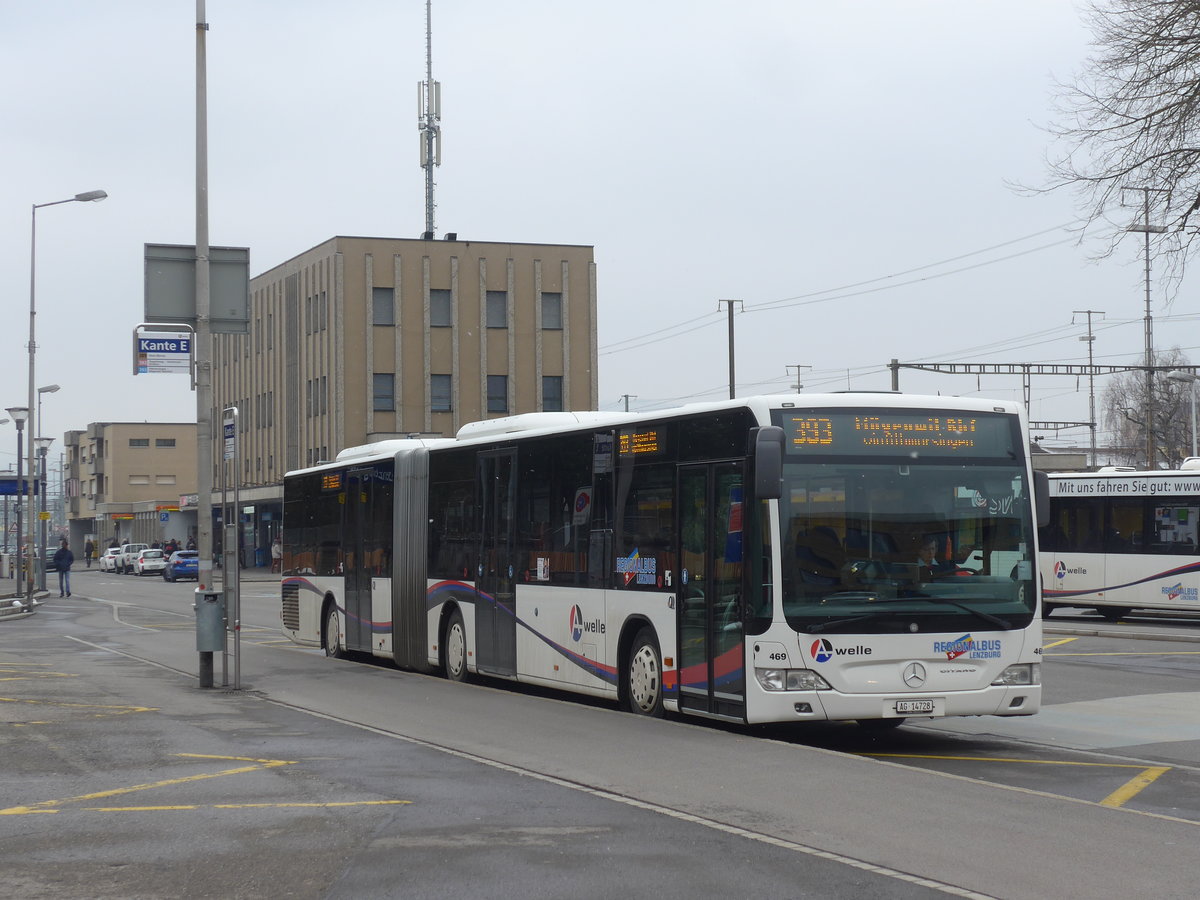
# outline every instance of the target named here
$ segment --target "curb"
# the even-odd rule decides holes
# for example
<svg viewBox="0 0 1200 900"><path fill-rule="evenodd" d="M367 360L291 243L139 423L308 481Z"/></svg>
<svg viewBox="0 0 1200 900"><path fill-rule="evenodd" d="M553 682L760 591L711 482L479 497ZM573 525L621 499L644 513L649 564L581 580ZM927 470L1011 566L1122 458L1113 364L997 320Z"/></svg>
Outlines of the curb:
<svg viewBox="0 0 1200 900"><path fill-rule="evenodd" d="M12 594L0 595L0 620L27 616L33 614L43 604L48 592L34 595L31 600L27 601Z"/></svg>
<svg viewBox="0 0 1200 900"><path fill-rule="evenodd" d="M1043 624L1043 633L1047 634L1109 638L1132 638L1153 641L1197 643L1198 639L1195 633L1189 634L1156 632L1141 632L1129 630L1108 630L1096 628L1066 626L1062 627L1054 627Z"/></svg>

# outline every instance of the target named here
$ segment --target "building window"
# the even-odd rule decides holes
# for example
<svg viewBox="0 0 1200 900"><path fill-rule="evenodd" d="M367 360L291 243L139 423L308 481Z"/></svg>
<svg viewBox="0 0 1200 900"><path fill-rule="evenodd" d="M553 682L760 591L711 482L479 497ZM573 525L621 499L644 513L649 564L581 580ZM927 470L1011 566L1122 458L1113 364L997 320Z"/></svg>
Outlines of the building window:
<svg viewBox="0 0 1200 900"><path fill-rule="evenodd" d="M149 448L149 438L129 438L129 448Z"/></svg>
<svg viewBox="0 0 1200 900"><path fill-rule="evenodd" d="M374 287L372 291L372 325L390 326L395 324L394 288L388 288Z"/></svg>
<svg viewBox="0 0 1200 900"><path fill-rule="evenodd" d="M487 380L487 412L508 412L507 375L488 375Z"/></svg>
<svg viewBox="0 0 1200 900"><path fill-rule="evenodd" d="M328 325L328 313L327 296L325 291L322 291L320 295L320 330L326 330Z"/></svg>
<svg viewBox="0 0 1200 900"><path fill-rule="evenodd" d="M161 485L176 485L177 480L175 475L155 475L155 483Z"/></svg>
<svg viewBox="0 0 1200 900"><path fill-rule="evenodd" d="M452 410L452 376L447 374L432 374L431 379L431 412L447 412Z"/></svg>
<svg viewBox="0 0 1200 900"><path fill-rule="evenodd" d="M542 329L562 330L562 294L558 292L543 292L541 296L542 318Z"/></svg>
<svg viewBox="0 0 1200 900"><path fill-rule="evenodd" d="M149 485L150 480L148 475L129 475L128 483L131 485Z"/></svg>
<svg viewBox="0 0 1200 900"><path fill-rule="evenodd" d="M507 328L507 316L508 296L507 291L486 291L486 327L491 328Z"/></svg>
<svg viewBox="0 0 1200 900"><path fill-rule="evenodd" d="M156 448L174 448L176 445L176 439L170 438L155 438L155 444Z"/></svg>
<svg viewBox="0 0 1200 900"><path fill-rule="evenodd" d="M430 325L434 327L449 327L453 325L452 314L452 298L450 290L438 289L430 289Z"/></svg>
<svg viewBox="0 0 1200 900"><path fill-rule="evenodd" d="M563 411L563 376L544 376L542 380L543 400L542 411Z"/></svg>
<svg viewBox="0 0 1200 900"><path fill-rule="evenodd" d="M393 411L395 407L395 377L393 373L374 373L373 378L373 411Z"/></svg>

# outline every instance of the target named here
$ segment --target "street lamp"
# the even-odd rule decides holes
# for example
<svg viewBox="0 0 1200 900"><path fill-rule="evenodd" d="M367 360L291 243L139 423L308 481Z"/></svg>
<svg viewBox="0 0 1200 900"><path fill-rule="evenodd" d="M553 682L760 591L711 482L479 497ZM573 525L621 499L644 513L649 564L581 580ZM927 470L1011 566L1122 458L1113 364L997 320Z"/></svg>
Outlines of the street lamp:
<svg viewBox="0 0 1200 900"><path fill-rule="evenodd" d="M22 585L24 581L22 565L23 557L23 538L21 494L22 480L22 432L30 411L29 407L11 407L6 410L17 426L17 493L16 516L17 540L17 596L21 597L23 593Z"/></svg>
<svg viewBox="0 0 1200 900"><path fill-rule="evenodd" d="M1167 379L1175 381L1190 383L1191 403L1192 457L1197 456L1197 421L1196 398L1196 384L1200 379L1196 374L1180 370L1174 370L1166 374Z"/></svg>
<svg viewBox="0 0 1200 900"><path fill-rule="evenodd" d="M38 582L39 590L46 591L45 553L46 549L46 463L47 453L54 440L50 437L41 436L36 438L37 452L40 459L40 502L38 536L39 547L38 554Z"/></svg>
<svg viewBox="0 0 1200 900"><path fill-rule="evenodd" d="M9 497L6 493L4 496L3 551L6 554L9 550L9 510L10 506ZM7 418L0 418L0 425L7 424L11 420ZM0 578L6 577L4 573L0 572ZM19 484L16 491L19 492Z"/></svg>
<svg viewBox="0 0 1200 900"><path fill-rule="evenodd" d="M26 410L26 417L34 409L36 342L36 215L39 208L74 202L95 202L105 199L108 195L104 190L94 190L77 194L67 199L32 205L31 218L30 294L29 315L28 370L28 406ZM31 423L29 438L27 445L28 468L30 473L30 484L28 496L28 507L31 514L34 507L33 494L33 480L35 449L34 436L41 432L40 412L37 420Z"/></svg>

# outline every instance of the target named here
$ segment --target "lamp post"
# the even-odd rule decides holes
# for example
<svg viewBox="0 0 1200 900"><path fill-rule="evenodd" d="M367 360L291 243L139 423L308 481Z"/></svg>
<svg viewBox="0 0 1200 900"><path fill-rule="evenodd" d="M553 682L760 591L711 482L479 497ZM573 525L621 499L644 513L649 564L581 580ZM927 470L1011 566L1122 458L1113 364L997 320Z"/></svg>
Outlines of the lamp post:
<svg viewBox="0 0 1200 900"><path fill-rule="evenodd" d="M67 199L32 205L31 218L30 294L29 315L28 370L28 406L26 410L26 417L34 409L36 342L36 211L41 208L73 202L94 202L106 199L107 193L102 190L94 190L77 194ZM33 482L35 447L34 436L41 432L40 414L31 424L27 447L28 469L30 473L30 485L28 495L28 506L31 515L34 508L33 491ZM32 578L32 567L29 576Z"/></svg>
<svg viewBox="0 0 1200 900"><path fill-rule="evenodd" d="M38 548L37 560L38 574L37 578L39 590L46 590L45 562L46 536L45 513L47 508L46 491L46 453L54 438L38 436L34 437L32 432L31 437L36 445L41 461L39 471L39 489L41 493L41 500L39 505ZM42 413L42 394L58 392L61 388L57 383L37 388L36 427L40 430L43 424ZM29 476L33 477L33 471L31 467Z"/></svg>
<svg viewBox="0 0 1200 900"><path fill-rule="evenodd" d="M16 516L17 546L17 596L20 597L24 594L22 586L24 579L22 566L23 556L23 532L21 495L22 481L22 433L31 409L27 407L10 407L7 411L17 426L17 493Z"/></svg>
<svg viewBox="0 0 1200 900"><path fill-rule="evenodd" d="M1174 370L1168 373L1166 377L1170 380L1189 383L1191 395L1191 421L1192 441L1191 456L1197 456L1197 421L1196 398L1196 384L1200 379L1196 374L1180 370Z"/></svg>
<svg viewBox="0 0 1200 900"><path fill-rule="evenodd" d="M46 591L45 552L47 548L46 533L46 512L47 508L46 493L46 463L47 453L54 439L49 437L42 436L35 438L38 455L40 459L40 501L38 535L39 548L38 553L38 589Z"/></svg>
<svg viewBox="0 0 1200 900"><path fill-rule="evenodd" d="M3 551L6 554L9 550L9 539L8 535L9 519L9 510L10 506L9 497L6 493L4 496ZM7 424L10 420L7 418L0 418L0 425ZM6 577L6 573L0 572L0 578ZM19 485L17 489L19 492Z"/></svg>

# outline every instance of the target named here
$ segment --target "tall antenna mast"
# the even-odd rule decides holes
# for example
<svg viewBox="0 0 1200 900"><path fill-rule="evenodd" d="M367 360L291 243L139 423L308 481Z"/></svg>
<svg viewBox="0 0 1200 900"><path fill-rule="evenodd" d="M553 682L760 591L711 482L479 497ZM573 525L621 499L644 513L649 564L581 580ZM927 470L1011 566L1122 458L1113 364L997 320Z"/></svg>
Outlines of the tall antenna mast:
<svg viewBox="0 0 1200 900"><path fill-rule="evenodd" d="M431 0L426 0L427 63L426 80L418 84L419 128L421 137L420 150L420 165L425 171L425 231L423 237L430 240L434 238L435 224L434 180L433 169L441 164L440 115L440 83L433 80L432 69L432 57Z"/></svg>

